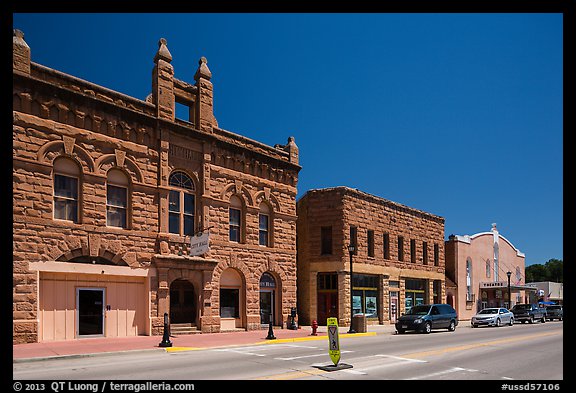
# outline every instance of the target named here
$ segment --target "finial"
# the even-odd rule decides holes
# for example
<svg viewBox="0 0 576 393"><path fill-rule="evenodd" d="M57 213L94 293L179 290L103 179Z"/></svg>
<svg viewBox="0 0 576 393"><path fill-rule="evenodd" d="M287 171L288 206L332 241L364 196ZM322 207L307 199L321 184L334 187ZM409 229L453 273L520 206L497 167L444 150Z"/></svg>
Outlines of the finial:
<svg viewBox="0 0 576 393"><path fill-rule="evenodd" d="M172 56L170 52L167 47L167 41L165 38L161 38L158 43L159 48L154 58L154 62L157 62L159 58L165 61L170 62L172 61Z"/></svg>
<svg viewBox="0 0 576 393"><path fill-rule="evenodd" d="M206 57L202 56L199 61L199 66L195 74L194 78L197 82L200 77L210 80L212 76L211 72L208 67L207 65L207 61Z"/></svg>
<svg viewBox="0 0 576 393"><path fill-rule="evenodd" d="M24 34L21 30L17 29L13 29L13 36L17 37L18 38L24 39Z"/></svg>

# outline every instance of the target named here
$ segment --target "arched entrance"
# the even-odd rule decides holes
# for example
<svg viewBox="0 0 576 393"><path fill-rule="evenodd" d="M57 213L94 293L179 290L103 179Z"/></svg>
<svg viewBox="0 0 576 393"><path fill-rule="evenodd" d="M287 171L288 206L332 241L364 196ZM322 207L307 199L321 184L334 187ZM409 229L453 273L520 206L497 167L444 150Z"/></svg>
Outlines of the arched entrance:
<svg viewBox="0 0 576 393"><path fill-rule="evenodd" d="M241 274L235 268L228 268L222 272L220 279L220 306L221 330L225 331L245 327L245 288Z"/></svg>
<svg viewBox="0 0 576 393"><path fill-rule="evenodd" d="M260 314L261 324L266 324L267 326L270 322L275 323L275 313L276 291L276 281L274 277L269 273L266 272L261 275L259 286L260 288Z"/></svg>
<svg viewBox="0 0 576 393"><path fill-rule="evenodd" d="M176 279L170 286L170 323L186 323L195 324L196 314L196 304L194 288L192 284L188 281L183 279Z"/></svg>

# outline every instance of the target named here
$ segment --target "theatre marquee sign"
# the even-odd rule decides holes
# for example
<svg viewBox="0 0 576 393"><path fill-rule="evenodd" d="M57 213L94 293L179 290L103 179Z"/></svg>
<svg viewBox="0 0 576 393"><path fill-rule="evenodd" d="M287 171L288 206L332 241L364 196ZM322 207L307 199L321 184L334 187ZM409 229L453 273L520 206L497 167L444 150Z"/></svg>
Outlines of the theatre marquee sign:
<svg viewBox="0 0 576 393"><path fill-rule="evenodd" d="M508 286L507 282L499 281L497 282L480 282L480 288L483 289L501 288L505 288Z"/></svg>

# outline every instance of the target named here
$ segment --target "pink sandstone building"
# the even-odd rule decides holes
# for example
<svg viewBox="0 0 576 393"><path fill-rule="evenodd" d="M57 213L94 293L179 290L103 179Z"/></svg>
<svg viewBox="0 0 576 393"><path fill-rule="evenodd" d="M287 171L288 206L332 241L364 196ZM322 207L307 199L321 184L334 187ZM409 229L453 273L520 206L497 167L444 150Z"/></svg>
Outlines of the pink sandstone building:
<svg viewBox="0 0 576 393"><path fill-rule="evenodd" d="M458 313L459 319L468 320L480 310L489 307L499 307L512 308L515 303L523 303L527 301L527 292L535 289L525 285L525 255L497 231L496 224L492 224L491 231L477 233L473 235L450 235L445 245L446 253L446 276L458 286L446 292L448 303L452 304ZM508 276L510 276L510 299L508 297Z"/></svg>
<svg viewBox="0 0 576 393"><path fill-rule="evenodd" d="M390 324L414 305L426 303L444 303L446 298L444 255L444 218L348 187L308 190L297 202L298 224L297 228L298 244L297 272L298 288L298 317L303 324L310 324L315 320L321 325L325 325L327 317L337 317L341 326L350 326L352 315L365 314L367 324ZM348 245L354 245L351 257ZM351 263L353 267L351 280L350 267Z"/></svg>
<svg viewBox="0 0 576 393"><path fill-rule="evenodd" d="M166 41L161 39L151 65L151 94L145 99L134 98L30 61L32 55L22 32L15 30L13 37L13 343L76 339L86 337L114 337L162 334L165 312L169 317L173 330L212 332L260 329L264 324L285 325L296 302L296 186L300 169L298 148L291 136L285 145L268 146L221 128L215 118L212 77L205 58L201 58L192 84L176 78ZM187 119L176 118L176 102L189 108Z"/></svg>

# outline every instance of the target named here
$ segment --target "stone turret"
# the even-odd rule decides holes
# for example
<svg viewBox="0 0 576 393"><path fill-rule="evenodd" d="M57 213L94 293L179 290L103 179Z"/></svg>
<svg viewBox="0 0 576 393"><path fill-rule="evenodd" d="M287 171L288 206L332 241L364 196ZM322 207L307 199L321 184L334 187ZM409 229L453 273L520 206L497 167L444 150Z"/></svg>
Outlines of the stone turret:
<svg viewBox="0 0 576 393"><path fill-rule="evenodd" d="M171 54L166 46L167 42L163 37L158 42L159 48L154 58L155 65L153 70L152 91L152 103L156 105L158 118L174 121L175 117L174 73L174 70L171 64L172 58Z"/></svg>
<svg viewBox="0 0 576 393"><path fill-rule="evenodd" d="M13 71L25 74L30 75L30 48L27 44L24 39L24 33L17 29L13 29Z"/></svg>
<svg viewBox="0 0 576 393"><path fill-rule="evenodd" d="M203 56L199 61L199 66L194 76L196 82L198 98L197 101L197 110L196 117L198 120L197 124L201 130L211 132L213 127L217 127L218 125L213 113L213 84L210 82L212 74L207 65L207 59Z"/></svg>

